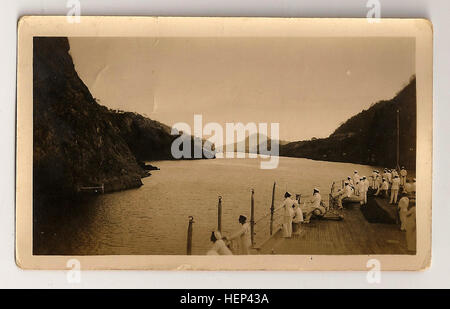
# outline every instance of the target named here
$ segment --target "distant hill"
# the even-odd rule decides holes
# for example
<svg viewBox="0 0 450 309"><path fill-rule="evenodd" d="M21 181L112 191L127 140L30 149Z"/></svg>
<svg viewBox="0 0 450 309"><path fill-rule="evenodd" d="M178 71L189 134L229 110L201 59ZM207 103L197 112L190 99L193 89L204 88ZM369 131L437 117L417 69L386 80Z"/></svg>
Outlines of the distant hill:
<svg viewBox="0 0 450 309"><path fill-rule="evenodd" d="M138 161L142 161L165 160L172 159L171 149L171 145L174 139L180 135L171 135L172 128L159 122L145 117L139 114L130 112L116 112L111 114L119 130L120 134ZM194 142L194 137L191 137L191 148L193 153L196 146ZM208 142L202 140L203 145Z"/></svg>
<svg viewBox="0 0 450 309"><path fill-rule="evenodd" d="M352 117L336 129L330 136L326 138L295 142L289 143L280 147L280 155L285 156L307 158L317 160L344 162L391 167L396 167L396 141L397 137L396 114L399 109L400 137L399 147L400 151L400 164L415 170L416 162L416 80L413 76L408 85L403 88L393 99L381 101Z"/></svg>
<svg viewBox="0 0 450 309"><path fill-rule="evenodd" d="M275 145L277 144L280 145L285 145L289 143L289 142L281 140L277 141L278 140L272 140L268 137L267 136L260 133L256 133L245 138L245 152L248 153L258 153L261 145L262 149L266 149L270 151L272 143ZM237 147L238 143L236 141L236 143L224 146L223 151L226 152L224 151L230 152L237 151ZM251 147L250 144L250 136L251 136L256 139L256 145ZM262 141L265 137L265 141L263 143ZM261 154L265 154L264 152Z"/></svg>

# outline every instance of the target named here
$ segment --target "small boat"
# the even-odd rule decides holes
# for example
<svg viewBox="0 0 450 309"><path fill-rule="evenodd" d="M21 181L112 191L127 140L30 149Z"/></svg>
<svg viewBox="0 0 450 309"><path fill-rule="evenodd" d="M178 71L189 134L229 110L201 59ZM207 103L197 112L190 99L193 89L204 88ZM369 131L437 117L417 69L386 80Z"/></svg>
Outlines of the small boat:
<svg viewBox="0 0 450 309"><path fill-rule="evenodd" d="M99 186L80 186L78 187L78 191L79 193L92 194L103 194L104 192L104 184L103 184Z"/></svg>

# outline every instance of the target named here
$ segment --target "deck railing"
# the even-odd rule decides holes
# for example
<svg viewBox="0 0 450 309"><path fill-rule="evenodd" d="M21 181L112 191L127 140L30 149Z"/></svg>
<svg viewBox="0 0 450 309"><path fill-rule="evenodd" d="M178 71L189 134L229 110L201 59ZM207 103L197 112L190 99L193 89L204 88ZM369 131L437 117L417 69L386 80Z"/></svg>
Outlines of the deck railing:
<svg viewBox="0 0 450 309"><path fill-rule="evenodd" d="M255 219L255 201L254 197L255 193L254 189L251 189L250 222L252 248L257 249L257 250L282 228L284 211L283 213L283 206L275 207L275 200L276 182L274 182L272 189L272 198L270 207L267 210L261 217ZM218 217L217 224L217 230L222 232L222 196L218 196L217 213ZM189 217L187 254L190 255L192 246L192 230L193 218ZM328 196L324 194L322 201L329 205L331 198L331 192ZM306 204L303 200L312 196L308 195L300 195L300 199L299 204L302 205ZM339 184L342 180L334 181L332 187L335 183Z"/></svg>
<svg viewBox="0 0 450 309"><path fill-rule="evenodd" d="M283 222L284 210L282 206L277 208L271 209L266 213L254 222L254 240L252 243L252 247L256 249L260 248L260 247L274 235L282 228Z"/></svg>

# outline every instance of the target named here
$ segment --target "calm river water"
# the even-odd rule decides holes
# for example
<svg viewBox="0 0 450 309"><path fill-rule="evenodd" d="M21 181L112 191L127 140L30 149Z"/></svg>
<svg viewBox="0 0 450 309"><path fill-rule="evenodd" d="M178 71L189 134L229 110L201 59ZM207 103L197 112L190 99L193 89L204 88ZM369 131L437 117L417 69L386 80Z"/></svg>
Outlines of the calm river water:
<svg viewBox="0 0 450 309"><path fill-rule="evenodd" d="M51 226L38 231L41 235L37 250L40 254L101 255L126 254L162 254L181 255L186 253L186 243L188 216L193 216L195 221L193 228L193 254L205 254L211 245L209 240L210 234L217 226L217 204L219 195L223 196L223 233L228 234L239 227L238 218L241 213L250 217L250 205L251 189L255 189L255 212L257 218L268 212L270 207L273 182L277 183L276 187L275 206L279 205L286 190L295 193L302 193L306 199L314 187L320 188L323 197L328 197L332 180L340 180L358 170L360 175L370 176L372 167L354 164L317 161L305 159L281 157L278 168L270 170L263 170L259 168L260 159L225 159L182 161L160 161L151 163L159 167L160 171L152 171L152 176L143 179L144 185L140 188L102 195L91 201L60 214L57 221ZM258 228L265 229L268 224L262 223Z"/></svg>

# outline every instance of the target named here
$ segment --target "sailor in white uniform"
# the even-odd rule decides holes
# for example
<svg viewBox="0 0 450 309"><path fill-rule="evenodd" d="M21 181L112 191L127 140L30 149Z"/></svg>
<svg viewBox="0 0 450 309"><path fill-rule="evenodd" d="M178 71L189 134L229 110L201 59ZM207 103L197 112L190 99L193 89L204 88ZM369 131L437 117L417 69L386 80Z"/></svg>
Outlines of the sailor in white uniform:
<svg viewBox="0 0 450 309"><path fill-rule="evenodd" d="M232 255L231 251L226 245L222 238L221 233L218 231L214 231L211 235L210 239L213 244L213 247L208 251L208 255Z"/></svg>
<svg viewBox="0 0 450 309"><path fill-rule="evenodd" d="M313 195L310 202L310 212L306 214L305 223L309 223L312 216L314 214L318 216L323 215L326 213L326 209L321 204L321 197L320 192L318 188L314 188L313 191Z"/></svg>
<svg viewBox="0 0 450 309"><path fill-rule="evenodd" d="M370 185L369 184L368 178L367 180L366 176L363 176L363 178L365 186L364 189L365 187L365 197L364 195L365 205L367 202L367 193L369 189Z"/></svg>
<svg viewBox="0 0 450 309"><path fill-rule="evenodd" d="M416 192L416 178L413 178L413 182L411 183L412 182L407 182L405 185L404 190L405 194L407 192Z"/></svg>
<svg viewBox="0 0 450 309"><path fill-rule="evenodd" d="M409 199L406 194L403 194L403 195L399 201L398 205L399 215L401 223L401 225L400 230L405 231L406 229L406 215L408 211L409 201Z"/></svg>
<svg viewBox="0 0 450 309"><path fill-rule="evenodd" d="M398 175L395 175L392 181L391 193L390 200L390 204L395 204L397 203L398 195L400 184L400 180Z"/></svg>
<svg viewBox="0 0 450 309"><path fill-rule="evenodd" d="M371 178L371 186L374 190L376 188L375 183L377 177L377 173L376 170L373 170Z"/></svg>
<svg viewBox="0 0 450 309"><path fill-rule="evenodd" d="M296 198L298 199L294 200L293 209L294 209L293 226L293 234L295 235L299 235L301 232L301 223L304 221L303 214L302 210L298 201L299 196L297 194Z"/></svg>
<svg viewBox="0 0 450 309"><path fill-rule="evenodd" d="M381 176L379 171L377 169L376 173L377 171L377 176L375 182L375 189L378 190L379 190L380 186L381 188L382 180L382 176Z"/></svg>
<svg viewBox="0 0 450 309"><path fill-rule="evenodd" d="M404 166L402 166L400 172L400 181L401 179L400 183L402 187L403 186L404 187L406 183L407 172Z"/></svg>
<svg viewBox="0 0 450 309"><path fill-rule="evenodd" d="M358 188L361 198L361 204L366 204L367 202L367 201L368 181L367 181L365 176L364 176L360 178L360 182L359 183Z"/></svg>
<svg viewBox="0 0 450 309"><path fill-rule="evenodd" d="M399 176L399 175L396 169L392 169L392 171L391 172L393 177L398 176Z"/></svg>
<svg viewBox="0 0 450 309"><path fill-rule="evenodd" d="M282 229L283 233L283 237L288 238L292 237L292 221L295 214L293 209L294 203L293 199L291 197L292 195L288 192L286 192L284 196L285 198L281 206L282 209L281 209L283 217L283 225Z"/></svg>
<svg viewBox="0 0 450 309"><path fill-rule="evenodd" d="M321 206L321 197L320 192L318 188L314 188L313 191L313 195L311 201L313 207L316 208L320 208Z"/></svg>
<svg viewBox="0 0 450 309"><path fill-rule="evenodd" d="M354 170L353 181L353 185L356 186L357 186L357 185L359 182L361 177L359 175L357 170Z"/></svg>
<svg viewBox="0 0 450 309"><path fill-rule="evenodd" d="M354 193L354 191L350 183L349 182L345 182L345 192L344 197L352 197Z"/></svg>
<svg viewBox="0 0 450 309"><path fill-rule="evenodd" d="M375 196L377 196L381 193L383 197L388 197L389 183L388 185L387 179L383 178L382 181L381 186L380 186L375 194Z"/></svg>
<svg viewBox="0 0 450 309"><path fill-rule="evenodd" d="M348 181L349 185L353 186L354 184L354 183L353 179L349 176L347 178L347 183Z"/></svg>
<svg viewBox="0 0 450 309"><path fill-rule="evenodd" d="M388 187L389 187L391 182L390 180L392 177L392 173L391 175L388 169L384 169L384 174L383 172L382 176L386 181L388 183Z"/></svg>
<svg viewBox="0 0 450 309"><path fill-rule="evenodd" d="M249 223L246 223L247 219L244 215L240 215L239 220L240 225L241 223L241 228L235 233L228 238L229 240L233 240L237 239L238 243L239 255L246 255L250 254L251 242L250 227Z"/></svg>

